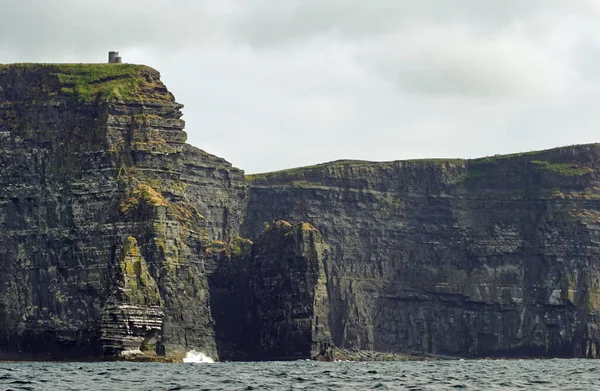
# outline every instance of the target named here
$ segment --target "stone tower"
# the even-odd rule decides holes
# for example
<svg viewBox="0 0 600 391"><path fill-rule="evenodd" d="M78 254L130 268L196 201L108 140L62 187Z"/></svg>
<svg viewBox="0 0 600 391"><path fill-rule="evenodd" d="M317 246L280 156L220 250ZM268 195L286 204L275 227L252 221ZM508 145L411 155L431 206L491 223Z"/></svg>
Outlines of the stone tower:
<svg viewBox="0 0 600 391"><path fill-rule="evenodd" d="M109 51L109 63L122 63L122 57L119 56L119 52L113 51Z"/></svg>

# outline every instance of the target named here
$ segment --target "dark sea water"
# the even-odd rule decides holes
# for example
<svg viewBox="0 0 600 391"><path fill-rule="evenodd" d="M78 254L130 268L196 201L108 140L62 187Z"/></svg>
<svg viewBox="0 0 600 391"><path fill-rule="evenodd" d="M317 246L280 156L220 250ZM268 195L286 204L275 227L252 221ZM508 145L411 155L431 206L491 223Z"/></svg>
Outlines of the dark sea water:
<svg viewBox="0 0 600 391"><path fill-rule="evenodd" d="M459 390L600 390L600 360L467 360L463 361L391 362L358 362L324 363L304 361L289 362L186 364L125 363L121 362L103 363L12 363L6 362L0 363L0 390L209 390Z"/></svg>

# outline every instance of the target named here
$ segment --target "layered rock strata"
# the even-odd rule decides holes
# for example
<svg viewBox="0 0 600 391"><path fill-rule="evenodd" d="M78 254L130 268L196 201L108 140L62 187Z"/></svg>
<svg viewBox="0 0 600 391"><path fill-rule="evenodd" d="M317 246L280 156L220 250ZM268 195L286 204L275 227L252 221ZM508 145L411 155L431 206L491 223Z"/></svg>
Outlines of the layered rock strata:
<svg viewBox="0 0 600 391"><path fill-rule="evenodd" d="M320 229L332 249L327 261L330 308L329 323L334 343L342 348L462 356L543 356L598 357L600 345L600 175L600 145L561 148L548 151L471 160L432 160L379 163L355 161L342 161L286 171L250 176L251 186L244 234L251 238L259 236L264 221L283 219L293 222L306 221Z"/></svg>
<svg viewBox="0 0 600 391"><path fill-rule="evenodd" d="M253 246L248 278L249 286L248 306L251 310L251 339L253 337L255 357L270 360L285 360L306 358L328 360L332 358L332 344L328 321L329 303L325 265L328 255L328 246L324 243L321 233L310 224L302 223L292 225L284 221L278 221L271 224L258 238Z"/></svg>
<svg viewBox="0 0 600 391"><path fill-rule="evenodd" d="M212 309L215 320L219 353L222 358L233 360L292 360L308 358L319 360L331 360L333 356L333 346L328 324L329 304L325 263L328 253L328 247L317 229L306 223L291 225L283 220L271 223L254 243L247 241L239 241L211 248L215 255L208 270Z"/></svg>
<svg viewBox="0 0 600 391"><path fill-rule="evenodd" d="M250 268L253 242L235 236L230 242L212 241L208 243L206 251L208 256L205 265L205 270L208 277L210 296L211 313L215 322L215 337L218 354L221 360L236 361L246 361L254 358L253 349L255 345L250 338L252 326L250 320L253 309L248 306L250 294L248 279L252 272Z"/></svg>
<svg viewBox="0 0 600 391"><path fill-rule="evenodd" d="M396 357L397 353L467 356L538 356L596 357L600 356L600 144L470 160L432 160L384 162L343 161L247 177L224 160L186 144L181 109L152 68L126 64L0 65L0 358L60 359L138 355L151 361L154 357L180 358L191 349L224 359L329 359L344 352L360 352L359 356Z"/></svg>
<svg viewBox="0 0 600 391"><path fill-rule="evenodd" d="M0 274L0 357L64 358L121 354L142 351L152 354L180 357L188 350L195 349L216 357L212 318L210 314L208 286L203 269L205 243L210 239L227 239L238 231L245 194L244 174L224 161L186 144L180 106L160 81L158 72L148 67L124 64L88 65L67 65L24 64L0 66Z"/></svg>

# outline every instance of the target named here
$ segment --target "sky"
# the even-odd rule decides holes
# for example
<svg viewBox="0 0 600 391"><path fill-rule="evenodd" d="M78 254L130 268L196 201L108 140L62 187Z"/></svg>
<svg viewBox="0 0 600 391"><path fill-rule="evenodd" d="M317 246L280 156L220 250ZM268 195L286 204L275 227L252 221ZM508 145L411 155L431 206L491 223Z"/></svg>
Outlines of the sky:
<svg viewBox="0 0 600 391"><path fill-rule="evenodd" d="M383 161L434 157L469 158L599 141L600 109L600 0L184 0L0 0L0 63L27 62L106 62L109 49L119 51L125 62L150 65L161 72L163 82L183 105L189 144L222 157L251 174L344 159Z"/></svg>

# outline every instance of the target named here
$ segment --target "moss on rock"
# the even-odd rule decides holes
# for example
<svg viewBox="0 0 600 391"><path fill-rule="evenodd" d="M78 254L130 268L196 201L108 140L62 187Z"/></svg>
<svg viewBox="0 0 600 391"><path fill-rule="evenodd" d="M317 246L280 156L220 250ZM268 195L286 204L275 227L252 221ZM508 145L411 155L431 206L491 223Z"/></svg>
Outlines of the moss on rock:
<svg viewBox="0 0 600 391"><path fill-rule="evenodd" d="M155 207L162 206L167 207L170 205L162 195L162 194L150 186L146 184L141 183L131 190L128 197L121 201L120 206L122 212L126 214L129 213L142 205L147 205Z"/></svg>
<svg viewBox="0 0 600 391"><path fill-rule="evenodd" d="M142 255L136 239L130 236L126 239L123 250L123 254L120 266L123 278L123 292L126 298L126 304L152 306L163 306L163 302L158 288L156 282L150 274L145 260Z"/></svg>

